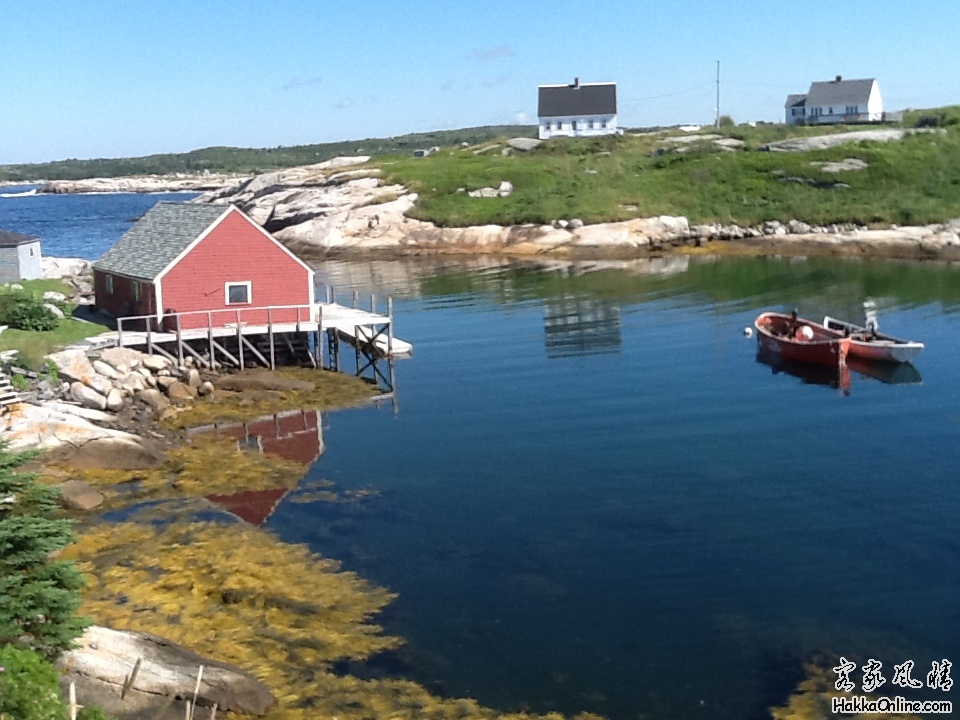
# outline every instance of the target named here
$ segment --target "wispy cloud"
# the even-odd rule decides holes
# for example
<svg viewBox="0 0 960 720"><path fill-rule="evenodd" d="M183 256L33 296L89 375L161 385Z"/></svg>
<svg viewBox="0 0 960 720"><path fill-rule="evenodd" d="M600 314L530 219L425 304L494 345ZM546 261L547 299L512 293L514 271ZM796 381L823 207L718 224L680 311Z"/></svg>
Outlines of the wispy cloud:
<svg viewBox="0 0 960 720"><path fill-rule="evenodd" d="M501 74L482 82L483 86L489 89L495 88L500 86L506 83L510 78L510 76L506 74Z"/></svg>
<svg viewBox="0 0 960 720"><path fill-rule="evenodd" d="M345 98L336 103L332 107L335 109L340 110L344 110L349 108L353 106L356 101L352 98Z"/></svg>
<svg viewBox="0 0 960 720"><path fill-rule="evenodd" d="M282 90L289 90L302 87L320 84L322 81L322 76L317 76L313 77L298 77L289 81L282 86Z"/></svg>
<svg viewBox="0 0 960 720"><path fill-rule="evenodd" d="M526 124L528 121L528 117L527 113L521 111L521 112L516 113L515 117L515 121L520 124Z"/></svg>
<svg viewBox="0 0 960 720"><path fill-rule="evenodd" d="M468 53L468 59L479 61L485 61L499 59L511 58L515 56L513 48L507 45L498 45L480 49L475 49Z"/></svg>

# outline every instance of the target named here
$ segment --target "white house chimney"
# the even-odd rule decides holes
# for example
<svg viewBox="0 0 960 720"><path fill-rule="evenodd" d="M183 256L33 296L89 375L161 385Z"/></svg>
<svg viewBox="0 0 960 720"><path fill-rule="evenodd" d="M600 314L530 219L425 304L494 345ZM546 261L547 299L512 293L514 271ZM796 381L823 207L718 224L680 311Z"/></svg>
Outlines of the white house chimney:
<svg viewBox="0 0 960 720"><path fill-rule="evenodd" d="M842 81L842 76L838 74L838 75L835 76L835 82L839 82L838 83Z"/></svg>
<svg viewBox="0 0 960 720"><path fill-rule="evenodd" d="M580 86L580 82L579 77L575 77L573 82L572 87L577 88L581 87Z"/></svg>

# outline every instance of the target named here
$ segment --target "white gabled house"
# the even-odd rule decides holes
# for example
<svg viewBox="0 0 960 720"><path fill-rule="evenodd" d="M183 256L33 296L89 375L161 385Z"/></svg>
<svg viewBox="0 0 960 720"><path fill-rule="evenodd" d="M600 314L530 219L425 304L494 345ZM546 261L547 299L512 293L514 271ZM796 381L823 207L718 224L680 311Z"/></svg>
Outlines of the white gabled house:
<svg viewBox="0 0 960 720"><path fill-rule="evenodd" d="M589 137L620 133L617 124L617 107L616 82L580 83L579 78L575 78L572 84L538 86L538 110L539 138L543 140L555 137Z"/></svg>
<svg viewBox="0 0 960 720"><path fill-rule="evenodd" d="M785 122L790 125L803 124L826 124L880 122L884 119L883 105L877 81L872 78L864 79L844 80L839 74L833 81L813 82L806 94L789 94L785 104Z"/></svg>

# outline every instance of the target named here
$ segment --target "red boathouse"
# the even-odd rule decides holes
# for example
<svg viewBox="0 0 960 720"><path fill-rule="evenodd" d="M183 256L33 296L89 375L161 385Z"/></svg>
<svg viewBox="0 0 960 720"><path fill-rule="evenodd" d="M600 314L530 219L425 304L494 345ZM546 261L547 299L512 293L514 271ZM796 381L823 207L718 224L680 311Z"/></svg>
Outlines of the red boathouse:
<svg viewBox="0 0 960 720"><path fill-rule="evenodd" d="M313 270L235 206L160 202L147 212L93 266L97 307L118 318L144 316L156 319L155 328L164 323L164 316L177 314L182 329L265 323L310 321L315 300Z"/></svg>

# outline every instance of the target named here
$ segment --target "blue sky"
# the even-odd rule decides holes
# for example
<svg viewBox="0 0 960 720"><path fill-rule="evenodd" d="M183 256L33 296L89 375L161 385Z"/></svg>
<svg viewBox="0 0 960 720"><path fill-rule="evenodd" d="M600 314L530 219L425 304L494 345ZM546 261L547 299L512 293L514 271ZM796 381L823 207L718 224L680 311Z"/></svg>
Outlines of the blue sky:
<svg viewBox="0 0 960 720"><path fill-rule="evenodd" d="M616 80L622 126L711 122L714 116L716 60L721 61L721 111L739 122L781 119L786 93L805 91L813 79L877 77L887 110L960 103L956 31L960 24L958 0L848 0L785 2L778 0L637 0L445 1L363 0L204 0L120 1L4 0L0 42L0 163L35 162L67 158L113 157L184 151L214 145L265 147L361 138L500 123L535 122L537 83Z"/></svg>

